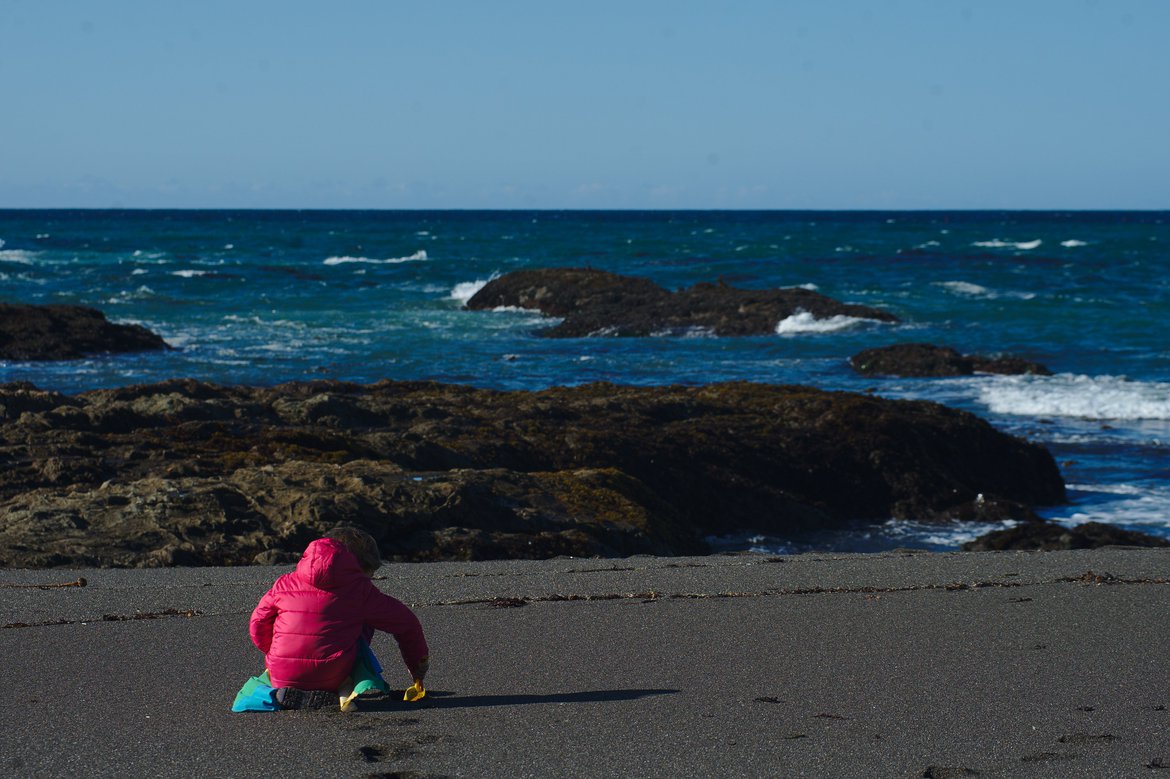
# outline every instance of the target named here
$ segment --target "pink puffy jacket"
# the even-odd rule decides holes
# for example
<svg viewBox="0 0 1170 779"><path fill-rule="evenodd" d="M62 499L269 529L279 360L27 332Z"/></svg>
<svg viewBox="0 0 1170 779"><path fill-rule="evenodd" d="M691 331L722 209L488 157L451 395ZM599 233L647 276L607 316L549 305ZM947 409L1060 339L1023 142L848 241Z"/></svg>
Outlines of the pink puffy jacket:
<svg viewBox="0 0 1170 779"><path fill-rule="evenodd" d="M357 559L341 542L326 538L310 542L295 571L279 577L252 613L250 624L251 640L266 656L271 682L275 687L291 686L308 690L337 690L352 671L359 637L369 641L375 629L393 634L412 677L420 679L425 670L424 660L429 651L420 622L408 606L381 592L362 571Z"/></svg>

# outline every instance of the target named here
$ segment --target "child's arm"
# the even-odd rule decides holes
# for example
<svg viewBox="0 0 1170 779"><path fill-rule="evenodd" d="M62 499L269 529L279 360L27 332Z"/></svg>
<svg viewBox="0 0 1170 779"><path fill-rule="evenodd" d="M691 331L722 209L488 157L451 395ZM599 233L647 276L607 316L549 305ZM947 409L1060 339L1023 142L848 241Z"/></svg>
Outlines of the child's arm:
<svg viewBox="0 0 1170 779"><path fill-rule="evenodd" d="M250 621L249 630L251 638L256 647L267 655L273 638L273 629L277 611L271 591L262 597L260 602L253 612Z"/></svg>
<svg viewBox="0 0 1170 779"><path fill-rule="evenodd" d="M429 650L421 624L410 608L396 599L375 589L375 593L370 597L367 619L367 624L378 630L392 634L397 642L403 659L413 678L420 681L425 677L427 671Z"/></svg>

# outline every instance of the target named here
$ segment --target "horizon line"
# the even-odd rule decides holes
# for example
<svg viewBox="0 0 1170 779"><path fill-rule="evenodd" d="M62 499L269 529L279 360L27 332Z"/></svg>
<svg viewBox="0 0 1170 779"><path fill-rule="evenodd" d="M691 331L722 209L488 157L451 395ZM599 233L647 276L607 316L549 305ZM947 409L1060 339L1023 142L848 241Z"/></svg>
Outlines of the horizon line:
<svg viewBox="0 0 1170 779"><path fill-rule="evenodd" d="M428 212L523 213L627 213L634 212L659 213L902 213L1170 213L1170 207L1106 208L1026 207L951 207L905 208L849 207L835 208L780 208L764 207L752 208L654 207L616 208L596 207L591 208L573 207L487 208L481 207L335 207L331 206L301 207L161 206L0 206L0 212L63 211L124 212L129 211L158 212Z"/></svg>

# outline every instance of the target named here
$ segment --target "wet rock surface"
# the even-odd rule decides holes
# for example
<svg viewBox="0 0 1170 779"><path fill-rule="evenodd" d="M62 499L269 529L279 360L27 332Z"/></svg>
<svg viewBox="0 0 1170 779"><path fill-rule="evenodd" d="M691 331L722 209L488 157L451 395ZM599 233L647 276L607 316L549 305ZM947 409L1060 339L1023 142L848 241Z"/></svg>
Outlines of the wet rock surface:
<svg viewBox="0 0 1170 779"><path fill-rule="evenodd" d="M988 357L976 355L963 355L952 348L922 343L907 343L865 350L852 357L850 363L854 370L863 375L889 375L907 377L945 377L973 375L978 372L1011 375L1029 374L1040 375L1051 375L1051 371L1043 365L1017 357L1007 356Z"/></svg>
<svg viewBox="0 0 1170 779"><path fill-rule="evenodd" d="M142 326L110 323L102 312L92 308L66 305L33 305L0 303L0 360L71 360L95 354L163 350L169 348L163 339Z"/></svg>
<svg viewBox="0 0 1170 779"><path fill-rule="evenodd" d="M898 322L897 316L878 308L844 303L807 289L791 288L759 290L741 289L721 283L701 283L674 293L645 278L631 277L580 267L516 271L491 281L467 302L468 309L479 310L507 307L535 309L547 315L564 318L562 322L537 332L545 337L681 335L700 331L721 337L773 334L781 321L802 311L818 319L843 316L886 322Z"/></svg>
<svg viewBox="0 0 1170 779"><path fill-rule="evenodd" d="M751 531L786 537L859 519L881 521L894 517L947 521L968 516L1030 514L1030 506L1064 501L1064 484L1048 450L1001 433L974 415L926 402L902 401L801 387L728 383L697 387L630 387L600 384L532 392L503 392L432 383L383 382L369 386L324 381L257 388L175 381L68 396L19 383L0 386L0 565L20 567L210 565L287 562L298 556L307 541L342 521L370 530L389 559L418 560L704 553L706 536Z"/></svg>
<svg viewBox="0 0 1170 779"><path fill-rule="evenodd" d="M1093 549L1110 546L1170 547L1170 540L1097 522L1088 522L1071 528L1045 521L1029 521L1008 529L994 531L962 545L964 551L1039 550L1051 551L1056 550Z"/></svg>

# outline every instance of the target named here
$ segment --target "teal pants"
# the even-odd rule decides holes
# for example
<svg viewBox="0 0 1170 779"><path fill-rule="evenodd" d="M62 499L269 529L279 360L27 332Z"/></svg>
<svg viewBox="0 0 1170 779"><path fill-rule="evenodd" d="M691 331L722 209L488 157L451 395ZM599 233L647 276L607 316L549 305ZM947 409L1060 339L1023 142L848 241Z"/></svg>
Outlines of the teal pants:
<svg viewBox="0 0 1170 779"><path fill-rule="evenodd" d="M389 688L382 676L382 667L364 639L358 642L358 652L353 669L348 679L338 691L340 710L345 711L351 710L355 697L367 692L374 691L387 692ZM282 710L275 698L276 689L271 684L268 670L266 668L261 675L250 677L236 695L231 708L233 712L267 712Z"/></svg>

